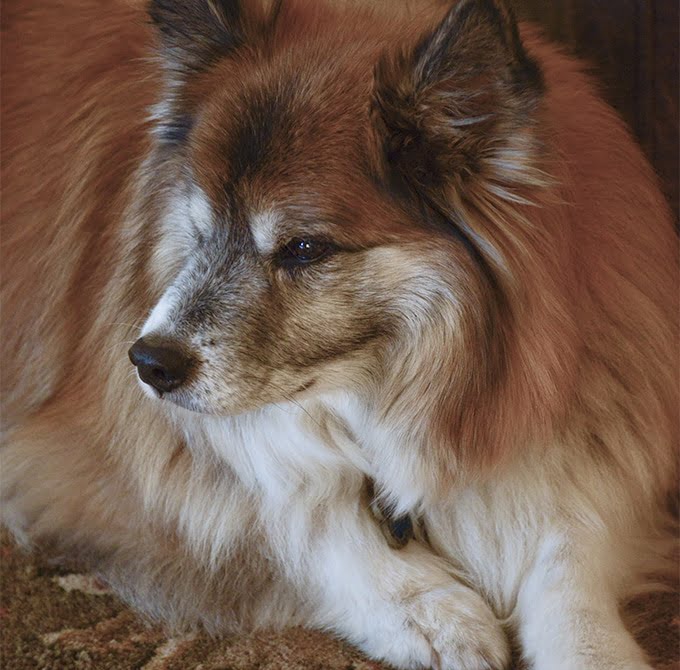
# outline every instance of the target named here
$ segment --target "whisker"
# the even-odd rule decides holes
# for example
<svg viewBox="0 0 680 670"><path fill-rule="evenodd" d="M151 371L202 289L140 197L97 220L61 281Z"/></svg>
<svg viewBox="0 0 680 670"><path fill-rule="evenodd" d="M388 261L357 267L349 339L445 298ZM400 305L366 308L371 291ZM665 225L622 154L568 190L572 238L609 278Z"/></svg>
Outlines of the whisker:
<svg viewBox="0 0 680 670"><path fill-rule="evenodd" d="M142 323L141 321L137 323L117 322L111 322L106 324L106 325L111 326L125 326L131 329L137 329L141 328Z"/></svg>
<svg viewBox="0 0 680 670"><path fill-rule="evenodd" d="M135 343L135 341L121 341L123 342L118 342L113 344L106 348L100 353L105 354L107 354L117 347L122 347L124 346L129 347Z"/></svg>
<svg viewBox="0 0 680 670"><path fill-rule="evenodd" d="M310 420L314 422L319 428L323 429L323 427L299 402L292 397L287 394L281 387L274 383L270 379L268 383L276 389L283 395L285 399L294 404L298 407L308 416Z"/></svg>
<svg viewBox="0 0 680 670"><path fill-rule="evenodd" d="M121 325L133 327L136 327L141 322L132 322L134 323L126 322L108 322L108 325Z"/></svg>

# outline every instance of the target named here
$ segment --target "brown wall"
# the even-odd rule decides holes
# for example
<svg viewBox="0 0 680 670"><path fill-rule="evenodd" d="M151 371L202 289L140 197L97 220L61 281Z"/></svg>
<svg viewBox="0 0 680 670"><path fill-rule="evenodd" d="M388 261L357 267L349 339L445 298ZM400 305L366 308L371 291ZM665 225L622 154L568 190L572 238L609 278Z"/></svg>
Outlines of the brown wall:
<svg viewBox="0 0 680 670"><path fill-rule="evenodd" d="M678 216L678 147L678 99L679 59L678 48L679 0L511 0L519 17L539 23L550 37L567 45L577 54L589 60L602 83L605 96L620 112L632 128L658 173L667 196Z"/></svg>

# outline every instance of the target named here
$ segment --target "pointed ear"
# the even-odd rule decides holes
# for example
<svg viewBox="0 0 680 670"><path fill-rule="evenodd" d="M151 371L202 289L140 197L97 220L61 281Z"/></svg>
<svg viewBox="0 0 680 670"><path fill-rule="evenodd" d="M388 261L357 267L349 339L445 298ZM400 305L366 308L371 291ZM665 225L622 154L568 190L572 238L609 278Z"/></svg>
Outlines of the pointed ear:
<svg viewBox="0 0 680 670"><path fill-rule="evenodd" d="M376 68L372 114L381 171L392 180L395 176L411 185L441 186L452 180L463 181L499 166L503 161L502 150L515 144L520 134L526 141L526 131L531 128L534 111L541 96L543 83L539 68L524 50L514 18L508 9L495 0L458 0L438 26L407 51L384 56ZM519 159L516 145L512 153L514 161Z"/></svg>
<svg viewBox="0 0 680 670"><path fill-rule="evenodd" d="M267 13L264 3L257 0L157 0L149 0L148 13L158 31L160 52L165 78L166 94L153 109L152 117L155 121L154 134L162 144L178 147L183 146L193 126L195 118L194 104L187 99L183 93L192 73L204 71L220 59L227 57L247 45L262 44L273 29L280 10L281 0L273 0Z"/></svg>
<svg viewBox="0 0 680 670"><path fill-rule="evenodd" d="M245 28L241 0L150 0L149 15L159 31L163 55L167 64L176 72L187 72L200 70L209 65L216 59L229 54L243 43Z"/></svg>

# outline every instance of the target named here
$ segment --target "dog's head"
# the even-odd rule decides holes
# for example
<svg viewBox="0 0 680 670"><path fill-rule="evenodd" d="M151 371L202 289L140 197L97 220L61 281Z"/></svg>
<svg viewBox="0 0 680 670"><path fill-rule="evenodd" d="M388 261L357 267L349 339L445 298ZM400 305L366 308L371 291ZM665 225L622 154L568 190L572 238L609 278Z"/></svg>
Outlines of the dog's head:
<svg viewBox="0 0 680 670"><path fill-rule="evenodd" d="M543 187L538 134L542 80L538 68L523 49L513 17L493 0L462 0L419 19L294 0L259 5L235 0L152 0L150 14L159 31L166 95L156 108L157 170L165 171L163 196L169 203L154 260L168 284L130 353L143 381L169 401L196 411L221 415L240 413L274 402L332 390L352 391L370 399L383 412L438 413L452 431L461 430L465 415L502 387L508 375L508 332L515 317L507 290L511 247L518 234L506 225L534 190Z"/></svg>

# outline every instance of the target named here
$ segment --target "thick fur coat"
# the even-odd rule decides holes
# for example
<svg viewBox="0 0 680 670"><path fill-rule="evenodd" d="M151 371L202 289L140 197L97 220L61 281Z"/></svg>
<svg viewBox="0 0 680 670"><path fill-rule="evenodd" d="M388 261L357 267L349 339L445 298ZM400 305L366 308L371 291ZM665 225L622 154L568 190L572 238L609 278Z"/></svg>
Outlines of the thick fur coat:
<svg viewBox="0 0 680 670"><path fill-rule="evenodd" d="M306 625L331 630L399 668L502 669L509 663L509 632L537 670L637 670L650 667L619 616L619 603L661 565L666 542L664 503L676 477L678 416L677 239L652 171L617 115L604 104L580 66L491 0L427 4L289 0L152 0L148 7L75 0L66 3L6 1L2 10L2 513L19 541L84 559L144 614L178 628L202 625L216 633L260 626ZM418 536L399 549L386 539L374 510L413 521Z"/></svg>

